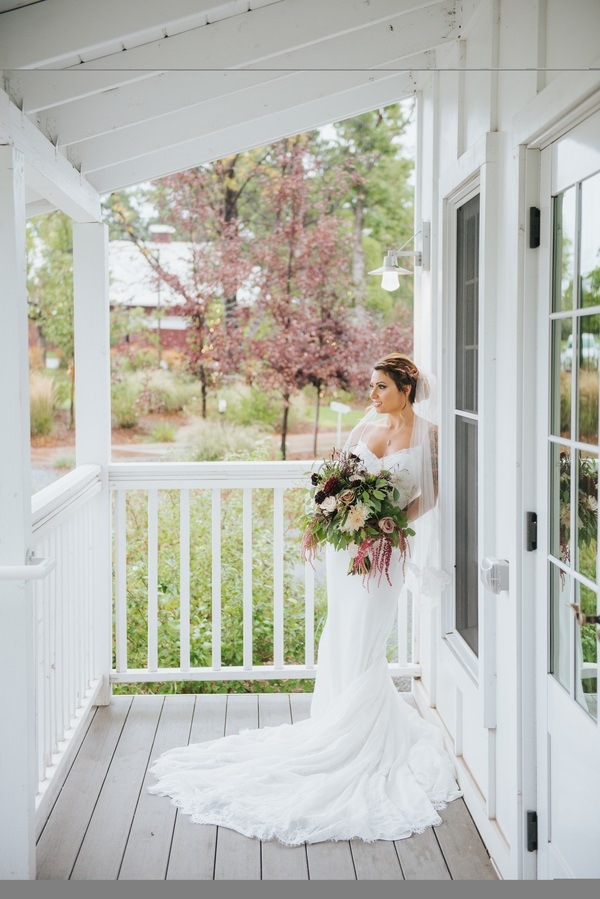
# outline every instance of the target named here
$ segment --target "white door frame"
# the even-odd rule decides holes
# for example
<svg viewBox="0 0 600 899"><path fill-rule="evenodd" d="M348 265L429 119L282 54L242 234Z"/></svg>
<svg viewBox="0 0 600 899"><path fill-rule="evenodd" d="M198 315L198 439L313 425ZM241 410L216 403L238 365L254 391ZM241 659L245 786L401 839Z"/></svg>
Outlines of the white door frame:
<svg viewBox="0 0 600 899"><path fill-rule="evenodd" d="M555 103L548 103L541 94L514 118L513 131L521 142L512 150L518 159L519 194L518 217L519 230L517 262L520 326L522 345L517 360L522 387L518 417L521 429L521 524L524 528L526 511L537 512L538 552L527 552L524 538L519 571L521 594L519 621L521 630L520 703L521 734L519 767L521 776L520 817L524 846L527 809L536 810L538 815L538 852L524 852L522 878L548 879L548 790L547 707L540 694L545 693L546 665L548 648L547 621L540 622L534 599L541 593L547 598L547 563L539 557L544 553L548 522L547 502L548 468L547 451L540 461L540 433L546 438L549 396L549 350L546 339L538 345L548 326L552 256L552 220L550 172L544 171L541 151L600 108L600 95L591 91L583 98L578 95L582 88L569 73L555 80ZM529 211L532 206L540 209L540 247L529 249ZM546 752L538 751L545 744Z"/></svg>

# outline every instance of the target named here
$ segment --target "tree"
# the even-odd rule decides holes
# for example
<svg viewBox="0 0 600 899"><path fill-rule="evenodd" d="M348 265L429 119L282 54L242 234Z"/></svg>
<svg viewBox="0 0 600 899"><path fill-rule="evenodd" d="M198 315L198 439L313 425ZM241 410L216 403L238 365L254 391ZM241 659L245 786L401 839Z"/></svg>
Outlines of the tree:
<svg viewBox="0 0 600 899"><path fill-rule="evenodd" d="M251 224L259 202L259 196L253 187L267 151L260 149L230 155L195 169L164 178L154 183L149 197L153 199L161 219L175 227L176 238L188 241L209 242L219 251L213 258L241 262L244 241L251 237ZM238 294L248 273L243 266L238 270L234 264L224 269L221 290L224 305L225 327L236 327L236 313L238 306Z"/></svg>
<svg viewBox="0 0 600 899"><path fill-rule="evenodd" d="M275 144L262 177L263 205L269 228L268 238L256 242L257 263L261 271L261 291L256 304L255 318L258 322L258 335L253 339L250 356L257 361L253 375L267 388L276 388L282 396L281 455L285 460L289 412L292 396L310 383L316 388L314 444L316 450L320 401L324 389L334 386L350 388L357 379L357 368L361 360L361 344L365 331L357 328L348 305L349 257L345 249L348 239L348 228L342 216L333 214L340 206L339 197L348 190L349 172L341 167L323 178L323 162L314 152L314 135L302 135Z"/></svg>
<svg viewBox="0 0 600 899"><path fill-rule="evenodd" d="M223 295L228 295L240 276L240 258L237 253L227 256L217 244L208 241L196 242L192 240L188 241L189 254L186 274L181 276L167 269L158 256L146 243L131 224L127 211L116 202L113 206L113 214L118 218L129 237L136 245L154 272L180 299L179 311L190 322L186 333L188 366L200 382L202 418L207 416L207 391L219 381L224 369L223 363L232 358L232 343L238 339L235 333L224 334ZM197 169L164 180L172 198L171 218L178 221L181 228L187 227L196 233L201 233L205 214L210 218L210 209L202 203L202 192ZM237 224L231 223L225 241L228 248L240 246L236 236ZM190 201L190 194L195 195L194 205Z"/></svg>
<svg viewBox="0 0 600 899"><path fill-rule="evenodd" d="M329 144L327 152L333 165L351 165L355 174L346 200L352 221L352 278L355 300L383 313L389 321L393 316L393 309L401 306L412 307L412 291L409 279L402 280L400 288L392 297L383 291L376 279L365 279L366 268L379 267L386 248L398 248L413 232L413 188L409 184L414 162L403 153L401 139L412 117L413 108L394 104L334 124L337 139Z"/></svg>
<svg viewBox="0 0 600 899"><path fill-rule="evenodd" d="M74 427L74 400L75 386L74 351L73 253L72 223L69 217L59 210L28 219L28 284L29 317L36 322L43 341L59 350L70 377L69 428Z"/></svg>

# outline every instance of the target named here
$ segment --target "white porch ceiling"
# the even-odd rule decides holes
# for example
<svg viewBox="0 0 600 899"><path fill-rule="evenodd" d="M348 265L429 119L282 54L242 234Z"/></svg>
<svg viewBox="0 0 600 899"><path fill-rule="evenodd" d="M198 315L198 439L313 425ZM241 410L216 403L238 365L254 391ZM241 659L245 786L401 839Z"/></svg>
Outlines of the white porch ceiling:
<svg viewBox="0 0 600 899"><path fill-rule="evenodd" d="M436 66L435 50L459 39L465 6L472 12L479 0L383 0L172 0L38 0L34 3L0 0L0 55L5 91L22 113L101 194L152 179L402 99L416 92L421 72Z"/></svg>

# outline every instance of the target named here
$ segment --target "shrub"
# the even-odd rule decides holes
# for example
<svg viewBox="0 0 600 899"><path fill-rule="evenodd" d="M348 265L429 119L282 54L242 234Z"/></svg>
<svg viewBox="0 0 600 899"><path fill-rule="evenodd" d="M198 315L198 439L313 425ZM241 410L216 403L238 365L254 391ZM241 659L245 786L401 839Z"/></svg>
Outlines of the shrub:
<svg viewBox="0 0 600 899"><path fill-rule="evenodd" d="M33 345L29 347L29 364L30 370L42 370L45 368L44 355L44 351L42 347L38 345Z"/></svg>
<svg viewBox="0 0 600 899"><path fill-rule="evenodd" d="M61 455L53 458L52 464L55 469L62 470L73 470L76 465L76 461L75 456L71 455Z"/></svg>
<svg viewBox="0 0 600 899"><path fill-rule="evenodd" d="M276 393L270 393L254 385L251 386L241 383L220 391L219 396L226 400L227 406L224 418L239 425L260 427L265 430L277 430L282 416L282 398Z"/></svg>
<svg viewBox="0 0 600 899"><path fill-rule="evenodd" d="M30 375L30 435L48 435L52 429L56 404L56 392L53 379L40 373L34 372Z"/></svg>
<svg viewBox="0 0 600 899"><path fill-rule="evenodd" d="M256 428L238 426L229 422L198 419L181 431L181 438L189 445L183 454L185 461L218 461L240 459L272 459L271 440Z"/></svg>
<svg viewBox="0 0 600 899"><path fill-rule="evenodd" d="M173 370L173 369L177 370L183 368L186 363L186 357L182 352L174 349L164 349L161 355L163 361L167 364L169 369Z"/></svg>
<svg viewBox="0 0 600 899"><path fill-rule="evenodd" d="M127 362L127 367L132 371L151 368L158 366L158 353L156 349L152 347L144 346L134 343L127 344L127 352L126 356Z"/></svg>
<svg viewBox="0 0 600 899"><path fill-rule="evenodd" d="M113 428L133 428L138 424L139 416L137 398L137 393L133 385L128 380L112 385L111 392L111 411Z"/></svg>
<svg viewBox="0 0 600 899"><path fill-rule="evenodd" d="M150 434L150 440L153 442L173 442L175 439L175 429L168 423L164 422L156 425L152 430Z"/></svg>

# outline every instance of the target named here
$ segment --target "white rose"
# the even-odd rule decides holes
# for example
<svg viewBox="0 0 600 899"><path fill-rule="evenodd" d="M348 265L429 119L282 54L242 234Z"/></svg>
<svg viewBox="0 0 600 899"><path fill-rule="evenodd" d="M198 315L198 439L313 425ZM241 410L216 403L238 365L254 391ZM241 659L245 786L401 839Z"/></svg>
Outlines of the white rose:
<svg viewBox="0 0 600 899"><path fill-rule="evenodd" d="M327 512L331 512L335 510L337 506L337 504L335 496L329 496L320 504L320 508Z"/></svg>

